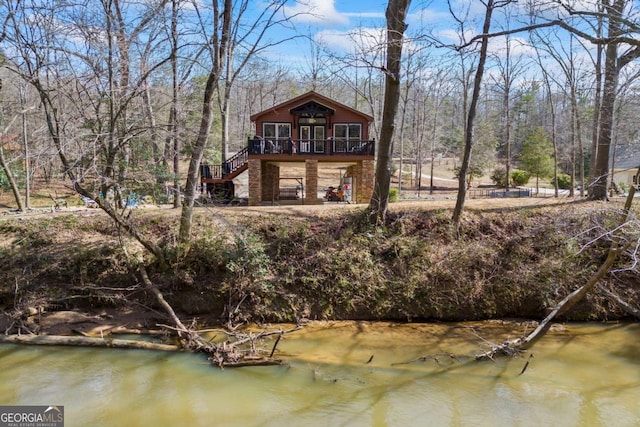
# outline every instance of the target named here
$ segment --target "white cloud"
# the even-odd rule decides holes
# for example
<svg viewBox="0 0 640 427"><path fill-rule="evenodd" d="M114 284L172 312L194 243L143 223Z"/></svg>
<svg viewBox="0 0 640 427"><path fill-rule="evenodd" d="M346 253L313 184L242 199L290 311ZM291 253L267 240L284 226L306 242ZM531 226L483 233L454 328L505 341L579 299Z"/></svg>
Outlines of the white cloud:
<svg viewBox="0 0 640 427"><path fill-rule="evenodd" d="M466 30L462 35L459 30L451 29L446 29L438 32L439 38L445 43L448 41L454 44L461 44L465 41L470 39L476 35L475 31L471 29Z"/></svg>
<svg viewBox="0 0 640 427"><path fill-rule="evenodd" d="M293 16L296 21L300 22L316 24L348 24L349 20L347 16L339 12L335 8L335 0L297 0L293 6L285 6L285 13L290 16Z"/></svg>
<svg viewBox="0 0 640 427"><path fill-rule="evenodd" d="M376 50L384 43L386 30L382 28L358 28L360 29L349 31L333 31L327 30L318 32L315 37L318 42L327 47L335 51L354 52L371 52Z"/></svg>
<svg viewBox="0 0 640 427"><path fill-rule="evenodd" d="M512 56L535 54L535 49L524 38L512 36L508 39L505 37L497 37L490 40L488 48L490 54L502 57L507 55L507 39L509 42L509 54Z"/></svg>
<svg viewBox="0 0 640 427"><path fill-rule="evenodd" d="M357 18L376 19L386 19L385 17L385 13L383 12L347 12L349 13L344 13L344 16Z"/></svg>
<svg viewBox="0 0 640 427"><path fill-rule="evenodd" d="M408 14L407 17L407 23L412 24L438 23L444 20L450 20L451 17L448 11L437 11L429 8L425 8Z"/></svg>

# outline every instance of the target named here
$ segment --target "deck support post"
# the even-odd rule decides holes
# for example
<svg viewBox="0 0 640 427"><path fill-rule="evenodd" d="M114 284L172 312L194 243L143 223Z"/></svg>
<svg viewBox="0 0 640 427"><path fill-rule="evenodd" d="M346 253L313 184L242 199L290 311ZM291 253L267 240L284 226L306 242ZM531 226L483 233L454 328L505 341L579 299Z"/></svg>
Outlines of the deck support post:
<svg viewBox="0 0 640 427"><path fill-rule="evenodd" d="M262 201L262 161L259 159L248 159L248 174L249 198L248 202L249 206L260 206Z"/></svg>
<svg viewBox="0 0 640 427"><path fill-rule="evenodd" d="M304 202L305 205L312 205L319 204L318 197L318 160L305 160L305 167L306 175L305 179L306 183Z"/></svg>

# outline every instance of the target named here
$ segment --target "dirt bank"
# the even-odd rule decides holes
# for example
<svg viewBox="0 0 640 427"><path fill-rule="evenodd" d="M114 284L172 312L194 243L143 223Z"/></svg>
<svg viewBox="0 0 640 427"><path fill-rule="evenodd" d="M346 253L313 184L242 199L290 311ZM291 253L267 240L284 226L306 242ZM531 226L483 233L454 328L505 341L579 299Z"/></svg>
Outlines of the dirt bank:
<svg viewBox="0 0 640 427"><path fill-rule="evenodd" d="M606 253L607 239L597 239L602 227L612 225L619 205L530 198L524 199L470 201L461 229L455 233L449 223L452 200L393 203L387 225L380 229L368 228L362 219L363 206L346 205L221 208L201 208L197 214L197 235L191 252L168 272L150 265L150 276L173 306L185 317L204 322L288 322L309 319L424 320L448 321L514 317L538 319L559 299L585 282ZM5 319L0 328L21 323L36 332L66 324L81 333L121 323L131 327L153 327L162 316L154 312L155 301L144 292L133 269L135 263L148 258L140 246L119 233L108 218L96 210L76 209L68 211L0 215L0 307ZM136 210L131 215L140 231L170 250L177 229L178 211L166 208ZM623 310L603 296L595 293L566 317L575 320L615 319L625 317ZM637 271L631 270L609 275L602 285L617 292L632 304L640 305L640 281ZM88 313L82 319L55 321L55 311ZM631 263L624 256L618 265L622 269Z"/></svg>

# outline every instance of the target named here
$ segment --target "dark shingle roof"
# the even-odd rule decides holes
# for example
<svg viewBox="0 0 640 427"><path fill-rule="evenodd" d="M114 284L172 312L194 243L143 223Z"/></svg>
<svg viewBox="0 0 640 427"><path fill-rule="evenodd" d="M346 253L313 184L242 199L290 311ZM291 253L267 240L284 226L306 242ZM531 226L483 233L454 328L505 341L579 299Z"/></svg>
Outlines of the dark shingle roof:
<svg viewBox="0 0 640 427"><path fill-rule="evenodd" d="M615 166L614 164L616 170L638 168L640 165L640 142L635 142L631 143L621 143L616 146L615 151ZM612 148L613 151L613 145Z"/></svg>

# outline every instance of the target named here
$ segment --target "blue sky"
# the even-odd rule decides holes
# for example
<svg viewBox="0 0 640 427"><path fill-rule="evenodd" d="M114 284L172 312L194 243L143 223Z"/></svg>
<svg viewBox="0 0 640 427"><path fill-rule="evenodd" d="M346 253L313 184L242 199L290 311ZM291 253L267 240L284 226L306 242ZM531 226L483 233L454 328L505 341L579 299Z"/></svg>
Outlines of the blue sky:
<svg viewBox="0 0 640 427"><path fill-rule="evenodd" d="M295 33L287 32L272 34L272 40L297 35L311 38L338 56L354 56L369 59L367 46L379 46L383 43L386 25L385 14L388 0L290 0L286 7L287 16L294 16ZM459 25L451 15L446 0L412 0L407 19L409 44L404 51L411 50L412 37L428 35L447 45L457 45L479 33L485 13L484 1L476 0L450 0L452 9L464 24L464 36ZM311 65L312 47L308 39L302 37L270 48L265 54L291 68L306 68ZM522 56L529 64L537 58L528 33L523 32L506 37L491 38L488 51L493 58L506 56L508 40L512 57ZM499 8L493 13L491 32L525 26L530 23L525 2L511 3L509 8ZM565 10L544 0L537 5L545 5L544 19L568 18ZM429 48L427 52L435 66L440 62L434 59L452 50ZM577 9L589 10L597 0L571 0ZM555 40L564 46L568 40L566 33L559 32ZM584 49L580 54L583 61L588 64L589 60ZM255 0L257 5L262 3L267 0ZM377 61L381 60L383 55L377 55ZM588 42L584 47L592 49ZM532 73L537 68L530 67ZM555 66L552 60L549 67ZM488 68L487 73L491 74L492 70Z"/></svg>
<svg viewBox="0 0 640 427"><path fill-rule="evenodd" d="M353 33L357 32L365 35L359 38L363 45L379 42L384 33L386 27L385 12L387 5L387 0L298 0L289 2L285 10L289 16L295 16L293 22L296 28L296 33L308 36L325 46L329 46L337 54L351 53L355 50ZM434 25L450 19L446 6L446 2L437 1L413 0L407 19L410 30ZM273 53L279 55L283 60L300 61L310 52L309 41L301 39L274 49Z"/></svg>

